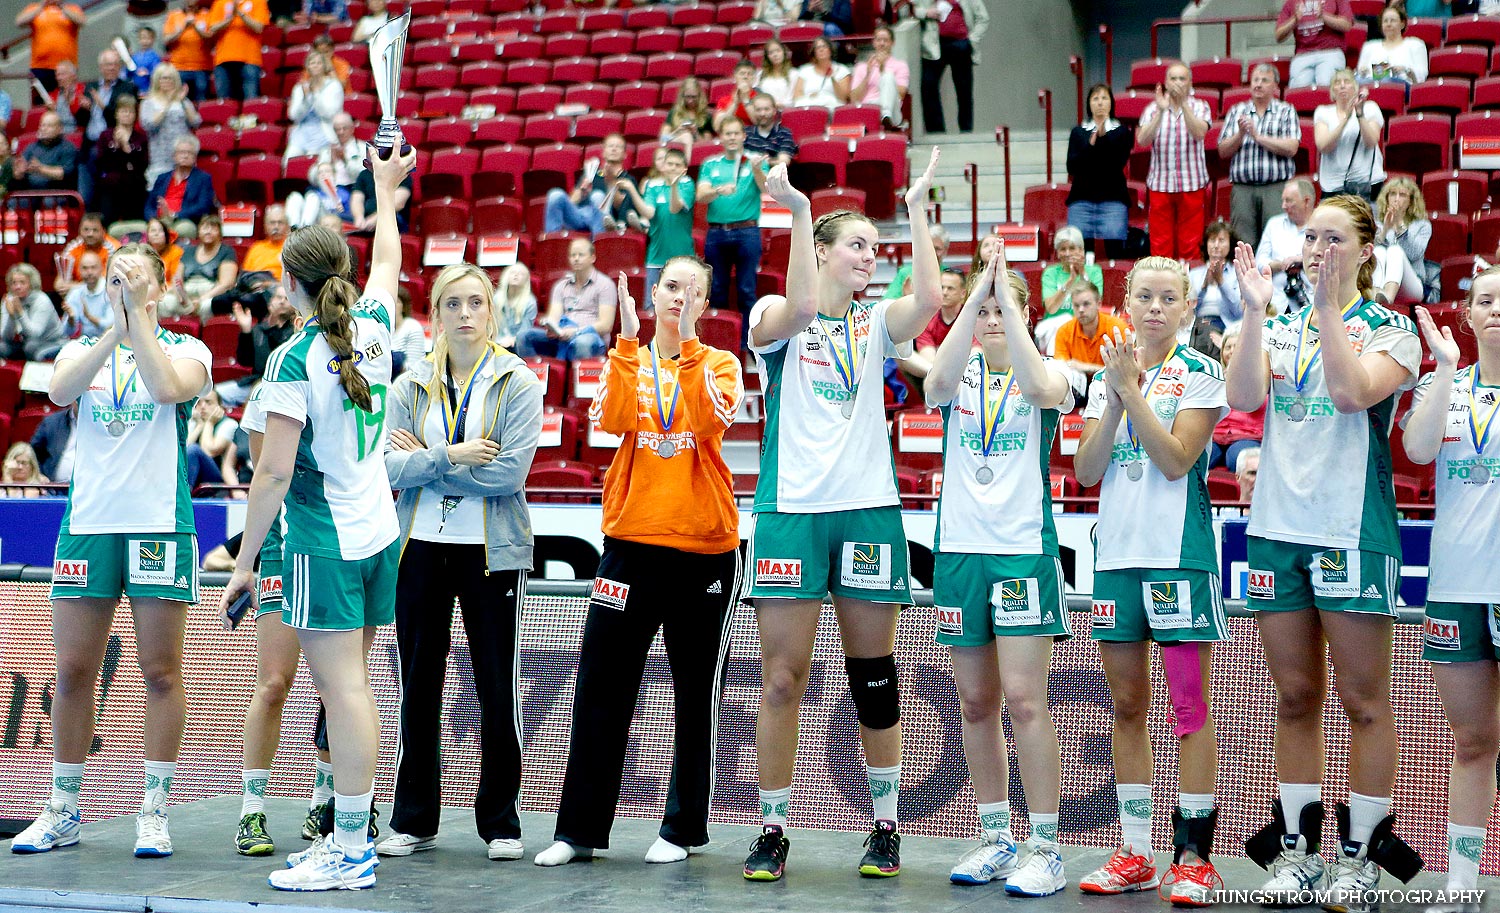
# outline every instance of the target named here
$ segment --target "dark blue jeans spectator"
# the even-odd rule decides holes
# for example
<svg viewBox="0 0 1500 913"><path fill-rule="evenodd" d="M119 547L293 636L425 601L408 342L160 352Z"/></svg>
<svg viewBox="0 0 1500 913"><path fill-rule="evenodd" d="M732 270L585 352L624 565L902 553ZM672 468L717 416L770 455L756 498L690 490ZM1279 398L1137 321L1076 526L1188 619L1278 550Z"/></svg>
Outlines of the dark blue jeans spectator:
<svg viewBox="0 0 1500 913"><path fill-rule="evenodd" d="M209 94L210 80L210 71L189 71L183 70L178 73L188 89L190 99L196 103L207 99Z"/></svg>
<svg viewBox="0 0 1500 913"><path fill-rule="evenodd" d="M219 467L215 462L202 448L198 443L188 444L186 451L186 465L190 490L201 484L222 484L224 480Z"/></svg>
<svg viewBox="0 0 1500 913"><path fill-rule="evenodd" d="M733 227L710 226L705 240L704 255L713 272L710 305L715 308L729 308L730 275L733 271L738 292L737 308L745 318L744 325L748 329L748 316L756 300L757 280L762 252L760 228L755 224L737 225Z"/></svg>
<svg viewBox="0 0 1500 913"><path fill-rule="evenodd" d="M582 203L575 205L564 190L556 188L548 192L544 213L544 232L552 232L564 230L587 231L596 234L602 232L604 215L599 205L603 202L603 194L597 191L591 192Z"/></svg>
<svg viewBox="0 0 1500 913"><path fill-rule="evenodd" d="M571 340L564 340L550 336L544 327L532 327L524 330L517 339L516 353L523 358L540 357L561 358L568 361L602 357L607 352L607 345L592 326L581 327Z"/></svg>
<svg viewBox="0 0 1500 913"><path fill-rule="evenodd" d="M260 96L261 68L251 64L233 62L217 65L213 70L215 92L219 99L230 99L243 100Z"/></svg>

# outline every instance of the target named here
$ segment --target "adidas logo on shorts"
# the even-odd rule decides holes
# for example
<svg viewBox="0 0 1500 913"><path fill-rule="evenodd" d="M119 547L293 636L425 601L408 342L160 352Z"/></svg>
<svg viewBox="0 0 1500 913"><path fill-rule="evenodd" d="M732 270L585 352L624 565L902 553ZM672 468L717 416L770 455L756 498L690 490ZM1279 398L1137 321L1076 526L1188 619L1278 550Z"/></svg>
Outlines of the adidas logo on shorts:
<svg viewBox="0 0 1500 913"><path fill-rule="evenodd" d="M189 588L189 581L185 575L181 575L176 579L175 586L176 588L185 589Z"/></svg>
<svg viewBox="0 0 1500 913"><path fill-rule="evenodd" d="M722 585L722 581L716 580L707 588L706 593L709 594L722 594L723 590Z"/></svg>
<svg viewBox="0 0 1500 913"><path fill-rule="evenodd" d="M1380 599L1384 598L1382 594L1376 586L1372 584L1366 588L1362 594L1362 598L1371 599Z"/></svg>
<svg viewBox="0 0 1500 913"><path fill-rule="evenodd" d="M1208 620L1205 616L1200 616L1194 620L1193 625L1194 628L1208 628L1210 625Z"/></svg>

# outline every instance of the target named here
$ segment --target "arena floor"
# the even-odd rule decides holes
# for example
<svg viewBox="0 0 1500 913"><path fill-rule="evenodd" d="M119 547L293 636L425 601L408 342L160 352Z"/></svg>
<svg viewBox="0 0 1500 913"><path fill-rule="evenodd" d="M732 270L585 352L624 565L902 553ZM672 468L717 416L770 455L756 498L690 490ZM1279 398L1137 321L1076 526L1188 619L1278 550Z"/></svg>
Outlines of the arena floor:
<svg viewBox="0 0 1500 913"><path fill-rule="evenodd" d="M529 857L550 844L551 816L523 814L527 860L501 863L487 861L467 809L448 809L444 815L442 841L434 851L382 862L377 888L365 891L294 894L275 892L266 885L265 876L287 853L307 846L296 836L305 805L295 800L268 800L267 808L279 852L271 859L245 859L231 851L232 827L238 812L238 797L226 796L172 807L172 832L177 853L167 860L134 860L132 816L86 825L81 845L32 858L6 854L0 865L0 909L147 911L154 913L278 913L309 910L412 911L471 913L502 911L589 911L593 913L739 913L749 908L824 913L931 913L993 909L1014 903L1036 913L1086 909L1095 913L1168 909L1154 894L1106 898L1084 896L1073 888L1041 901L1006 897L1000 884L965 889L948 884L947 870L966 845L960 840L910 837L903 842L903 873L898 879L862 879L854 872L862 837L848 832L794 830L787 877L777 884L748 884L738 871L754 831L748 827L714 826L715 842L684 864L646 866L640 858L655 837L655 822L622 818L614 828L615 846L607 857L552 869L535 868ZM1254 888L1262 884L1264 873L1244 859L1224 859L1218 864L1230 888ZM1072 882L1108 858L1107 849L1069 850L1068 871ZM1437 890L1442 876L1423 874L1407 888ZM1382 911L1425 910L1427 904L1387 900ZM1500 908L1500 878L1480 880L1496 897L1487 907ZM1246 904L1224 903L1219 909L1260 909Z"/></svg>

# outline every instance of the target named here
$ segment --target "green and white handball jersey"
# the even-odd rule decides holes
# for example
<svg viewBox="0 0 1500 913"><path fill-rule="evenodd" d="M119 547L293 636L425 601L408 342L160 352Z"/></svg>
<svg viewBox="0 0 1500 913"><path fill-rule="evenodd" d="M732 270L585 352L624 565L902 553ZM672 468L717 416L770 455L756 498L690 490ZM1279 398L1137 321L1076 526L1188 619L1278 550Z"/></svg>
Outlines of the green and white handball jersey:
<svg viewBox="0 0 1500 913"><path fill-rule="evenodd" d="M1095 570L1155 568L1203 570L1217 575L1219 564L1206 479L1209 459L1207 449L1183 478L1170 480L1153 464L1147 451L1132 444L1126 420L1122 419L1115 433L1111 457L1102 481L1096 537ZM1143 374L1142 389L1159 423L1170 432L1180 411L1191 409L1214 410L1216 423L1229 413L1220 363L1193 349L1179 346L1158 369L1150 368ZM1107 385L1101 371L1092 381L1084 419L1099 419L1106 407ZM1131 478L1132 466L1138 466L1138 478Z"/></svg>
<svg viewBox="0 0 1500 913"><path fill-rule="evenodd" d="M1269 357L1271 379L1259 470L1248 527L1249 535L1286 542L1334 548L1366 550L1401 557L1395 507L1389 436L1399 392L1361 413L1339 414L1328 391L1322 357L1311 363L1301 392L1296 389L1298 349L1305 313L1267 320L1264 344ZM1401 390L1414 386L1423 351L1412 320L1372 302L1357 301L1345 318L1345 335L1359 356L1383 352L1411 373ZM1308 328L1302 357L1319 336L1317 328ZM1303 416L1302 421L1291 421L1294 414Z"/></svg>
<svg viewBox="0 0 1500 913"><path fill-rule="evenodd" d="M884 408L884 359L909 354L909 347L893 344L885 323L889 301L855 301L843 321L819 316L795 337L752 350L757 354L765 404L765 431L753 512L814 513L900 505ZM764 299L751 311L750 328L757 326L770 303ZM855 394L840 372L841 364L854 380ZM852 402L852 413L847 419L842 412ZM851 350L855 367L848 370Z"/></svg>
<svg viewBox="0 0 1500 913"><path fill-rule="evenodd" d="M1059 555L1053 516L1049 468L1050 452L1062 414L1072 409L1071 396L1064 409L1037 409L1024 398L1008 373L985 372L977 351L966 366L954 401L928 404L939 407L944 420L943 479L934 544L934 551L999 555ZM992 428L989 452L985 457L984 427L980 416L985 405L980 386L987 374L989 408L999 421Z"/></svg>
<svg viewBox="0 0 1500 913"><path fill-rule="evenodd" d="M367 291L351 310L354 344L352 368L361 372L371 385L372 410L366 413L349 400L339 381L339 371L351 369L351 362L338 363L320 325L312 320L274 353L267 366L261 399L265 413L285 416L303 424L294 474L286 501L286 548L289 552L353 561L377 554L399 536L399 528L384 460L386 400L391 379L390 335L393 301Z"/></svg>
<svg viewBox="0 0 1500 913"><path fill-rule="evenodd" d="M1500 423L1491 431L1482 456L1476 448L1475 439L1484 440L1485 422L1494 414L1500 395L1500 387L1486 384L1472 384L1476 368L1471 366L1455 374L1444 434L1436 465L1436 517L1432 531L1427 600L1460 603L1500 603L1500 517L1500 442ZM1413 394L1413 409L1432 390L1433 374L1422 377ZM1472 406L1478 406L1479 422L1477 429L1471 426Z"/></svg>
<svg viewBox="0 0 1500 913"><path fill-rule="evenodd" d="M245 405L239 425L248 432L264 434L265 428L265 413L262 395L266 385L262 383L256 385L249 400ZM281 552L284 544L286 516L286 507L284 503L276 521L272 523L262 546L262 554Z"/></svg>
<svg viewBox="0 0 1500 913"><path fill-rule="evenodd" d="M193 360L205 365L205 385L191 400L173 405L155 402L137 370L134 352L126 345L118 345L78 401L76 456L62 529L73 535L117 533L194 533L195 526L186 466L187 427L196 398L211 390L212 354L199 339L160 329L156 338L170 360ZM99 342L95 337L69 341L57 355L58 362L80 358ZM110 434L111 426L121 433Z"/></svg>

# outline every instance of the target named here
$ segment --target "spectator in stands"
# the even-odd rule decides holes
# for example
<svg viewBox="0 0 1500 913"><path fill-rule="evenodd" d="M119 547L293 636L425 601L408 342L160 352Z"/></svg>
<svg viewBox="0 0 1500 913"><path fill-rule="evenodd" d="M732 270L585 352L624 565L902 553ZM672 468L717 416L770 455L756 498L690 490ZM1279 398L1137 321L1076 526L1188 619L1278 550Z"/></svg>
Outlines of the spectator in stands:
<svg viewBox="0 0 1500 913"><path fill-rule="evenodd" d="M757 72L755 65L749 58L742 58L733 71L730 91L718 100L712 122L716 130L724 117L733 116L748 124L751 120L749 105L757 91L754 86Z"/></svg>
<svg viewBox="0 0 1500 913"><path fill-rule="evenodd" d="M704 84L694 77L688 77L682 80L677 97L668 114L661 131L660 140L665 143L684 142L690 155L693 144L701 139L712 138L715 129L711 122L711 113Z"/></svg>
<svg viewBox="0 0 1500 913"><path fill-rule="evenodd" d="M188 88L190 98L197 103L208 98L210 75L213 68L213 43L209 12L214 0L187 0L186 6L169 14L163 31L164 45L167 50L167 62L175 67L182 81Z"/></svg>
<svg viewBox="0 0 1500 913"><path fill-rule="evenodd" d="M1345 193L1360 196L1372 203L1386 177L1380 143L1385 119L1378 105L1367 99L1367 90L1357 85L1353 70L1341 69L1335 73L1330 89L1331 104L1319 106L1314 113L1315 140L1319 153L1319 185L1325 195Z"/></svg>
<svg viewBox="0 0 1500 913"><path fill-rule="evenodd" d="M1235 233L1253 247L1257 245L1264 226L1278 210L1280 194L1286 181L1296 173L1295 156L1301 141L1301 130L1296 111L1290 104L1277 98L1278 70L1273 64L1263 63L1253 67L1250 78L1251 98L1232 106L1226 115L1218 144L1218 156L1229 161L1229 178L1231 182L1231 223Z"/></svg>
<svg viewBox="0 0 1500 913"><path fill-rule="evenodd" d="M359 19L354 28L351 39L354 43L364 43L387 21L387 0L368 0L365 15Z"/></svg>
<svg viewBox="0 0 1500 913"><path fill-rule="evenodd" d="M336 185L352 190L358 175L364 168L365 144L354 137L355 125L352 117L341 110L334 117L332 122L335 138L335 142L318 154L318 162L328 162L334 166L334 180Z"/></svg>
<svg viewBox="0 0 1500 913"><path fill-rule="evenodd" d="M150 138L151 158L146 177L148 186L154 185L160 177L178 166L176 152L178 144L183 138L194 138L194 132L202 123L202 118L189 95L189 90L172 64L163 64L156 69L148 93L141 102L140 118ZM199 146L194 139L193 149L195 157ZM196 214L183 217L194 219Z"/></svg>
<svg viewBox="0 0 1500 913"><path fill-rule="evenodd" d="M708 230L703 251L712 271L710 303L715 308L729 308L730 276L734 276L738 294L738 310L747 318L756 300L757 279L762 251L759 221L767 171L765 155L748 155L743 152L744 127L737 119L729 118L722 123L720 134L723 152L704 161L700 167L696 198L707 201Z"/></svg>
<svg viewBox="0 0 1500 913"><path fill-rule="evenodd" d="M802 0L757 0L754 16L755 19L777 28L788 23L797 21L801 13L802 7Z"/></svg>
<svg viewBox="0 0 1500 913"><path fill-rule="evenodd" d="M1426 44L1419 38L1404 36L1408 20L1407 13L1400 3L1391 3L1385 7L1380 16L1381 40L1376 41L1368 40L1362 45L1356 69L1360 80L1373 83L1396 82L1407 87L1426 80L1428 72L1428 56Z"/></svg>
<svg viewBox="0 0 1500 913"><path fill-rule="evenodd" d="M849 68L835 60L832 43L826 38L820 37L813 41L811 47L811 59L794 71L792 107L823 107L830 110L849 102L851 72Z"/></svg>
<svg viewBox="0 0 1500 913"><path fill-rule="evenodd" d="M261 378L272 353L295 333L294 319L295 312L283 287L279 283L269 288L264 315L258 319L253 309L243 302L234 302L230 313L240 328L236 352L236 362L251 368L250 373L241 377L220 382L215 387L219 399L233 408L247 403L253 387Z"/></svg>
<svg viewBox="0 0 1500 913"><path fill-rule="evenodd" d="M922 62L922 112L926 133L944 133L946 129L940 87L945 70L952 67L959 131L966 133L973 132L973 72L980 62L981 39L989 24L989 13L983 0L920 0L915 7L915 14L922 22L921 48Z"/></svg>
<svg viewBox="0 0 1500 913"><path fill-rule="evenodd" d="M301 11L297 21L331 26L349 24L350 20L346 0L302 0Z"/></svg>
<svg viewBox="0 0 1500 913"><path fill-rule="evenodd" d="M594 234L604 231L613 231L623 223L639 229L639 219L628 192L622 189L622 184L631 182L625 167L627 144L622 134L611 134L604 139L600 158L586 160L571 193L556 187L547 194L543 231L552 232L562 230L589 231Z"/></svg>
<svg viewBox="0 0 1500 913"><path fill-rule="evenodd" d="M881 108L883 122L897 129L904 127L902 105L908 93L910 78L909 65L904 61L893 57L894 33L890 27L882 24L874 29L872 37L872 51L867 58L856 63L851 78L850 99L852 103L877 105Z"/></svg>
<svg viewBox="0 0 1500 913"><path fill-rule="evenodd" d="M32 76L50 93L56 86L55 70L58 63L65 60L76 65L78 57L78 35L87 18L80 6L60 0L38 0L24 6L16 16L15 23L18 29L29 29L31 54L30 66Z"/></svg>
<svg viewBox="0 0 1500 913"><path fill-rule="evenodd" d="M291 123L284 160L303 155L317 155L337 141L332 124L333 118L343 110L344 89L333 73L329 58L315 51L306 57L302 76L292 91L288 108L288 116Z"/></svg>
<svg viewBox="0 0 1500 913"><path fill-rule="evenodd" d="M289 231L289 224L285 208L277 203L267 208L264 220L265 237L253 243L246 252L242 265L244 272L265 271L270 273L279 281L282 274L280 256Z"/></svg>
<svg viewBox="0 0 1500 913"><path fill-rule="evenodd" d="M1068 224L1079 228L1085 239L1085 246L1092 246L1095 239L1105 239L1107 252L1111 258L1123 258L1127 236L1130 196L1124 171L1134 142L1134 135L1130 129L1114 119L1114 97L1109 85L1099 84L1090 88L1088 95L1089 119L1071 130L1067 156L1067 169L1071 184L1067 201Z"/></svg>
<svg viewBox="0 0 1500 913"><path fill-rule="evenodd" d="M1295 32L1295 51L1292 58L1288 88L1328 85L1336 71L1345 66L1345 33L1352 27L1354 19L1349 0L1285 0L1275 26L1275 38L1279 43Z"/></svg>
<svg viewBox="0 0 1500 913"><path fill-rule="evenodd" d="M93 185L97 169L93 155L99 141L107 130L106 113L115 98L122 95L136 97L138 93L134 82L124 76L122 60L118 52L108 47L97 56L100 78L87 84L85 91L85 107L89 110L84 132L84 143L80 150L79 189L87 204L94 202Z"/></svg>
<svg viewBox="0 0 1500 913"><path fill-rule="evenodd" d="M1264 431L1265 414L1263 405L1252 412L1248 413L1232 409L1215 425L1210 452L1210 468L1222 466L1236 470L1246 451L1255 450L1257 454ZM1240 338L1238 327L1224 333L1220 348L1221 363L1228 364ZM1248 490L1244 498L1248 501Z"/></svg>
<svg viewBox="0 0 1500 913"><path fill-rule="evenodd" d="M14 167L15 163L11 154L11 142L4 134L4 130L0 128L0 204L3 204L4 199L15 180Z"/></svg>
<svg viewBox="0 0 1500 913"><path fill-rule="evenodd" d="M792 105L794 72L791 62L791 56L786 46L776 39L770 39L764 44L762 64L756 80L756 88L762 92L771 95L780 110Z"/></svg>
<svg viewBox="0 0 1500 913"><path fill-rule="evenodd" d="M517 262L505 268L500 274L494 293L494 309L496 321L496 341L505 349L515 352L520 334L535 324L538 313L537 301L531 285L531 272L525 264Z"/></svg>
<svg viewBox="0 0 1500 913"><path fill-rule="evenodd" d="M425 357L429 348L429 344L424 327L412 314L412 297L404 286L398 289L398 308L401 316L392 333L393 357L399 353L400 359L394 363L395 373L399 373Z"/></svg>
<svg viewBox="0 0 1500 913"><path fill-rule="evenodd" d="M54 287L59 295L66 295L82 278L79 267L83 253L90 252L96 254L102 262L107 263L109 258L120 244L105 232L102 218L97 212L84 214L80 221L77 237L64 247L58 257L59 264Z"/></svg>
<svg viewBox="0 0 1500 913"><path fill-rule="evenodd" d="M1376 250L1375 299L1383 304L1418 303L1424 300L1427 274L1425 253L1431 239L1432 229L1421 192L1412 178L1400 177L1385 182L1377 199L1374 211L1379 224Z"/></svg>
<svg viewBox="0 0 1500 913"><path fill-rule="evenodd" d="M13 171L21 190L77 190L77 148L63 136L62 124L56 113L49 111L41 117L34 142L24 150L14 163Z"/></svg>
<svg viewBox="0 0 1500 913"><path fill-rule="evenodd" d="M353 189L350 196L351 223L353 230L361 232L374 232L377 202L375 192L375 181L370 169L364 168L356 175ZM397 222L399 230L403 232L407 231L410 205L414 187L413 177L409 174L400 184L394 194L394 202L397 209Z"/></svg>
<svg viewBox="0 0 1500 913"><path fill-rule="evenodd" d="M76 64L70 61L60 61L55 70L55 85L49 97L47 106L57 113L60 119L65 133L71 133L79 129L81 123L86 123L88 114L86 88L78 79Z"/></svg>
<svg viewBox="0 0 1500 913"><path fill-rule="evenodd" d="M98 139L93 157L96 174L96 197L99 210L106 225L122 219L136 220L142 211L147 194L148 136L137 124L138 104L135 95L118 94L111 106L107 118L109 129Z"/></svg>
<svg viewBox="0 0 1500 913"><path fill-rule="evenodd" d="M1113 339L1117 330L1122 334L1128 334L1129 328L1125 320L1114 315L1101 313L1102 293L1099 287L1086 279L1073 281L1070 290L1074 317L1058 326L1052 342L1052 355L1082 375L1078 380L1086 389L1086 384L1104 365L1100 349L1105 339Z"/></svg>
<svg viewBox="0 0 1500 913"><path fill-rule="evenodd" d="M145 243L155 251L164 264L164 295L159 307L159 313L164 311L163 316L179 316L175 312L177 303L175 288L181 281L181 274L183 250L177 243L177 237L161 218L152 218L146 220Z"/></svg>
<svg viewBox="0 0 1500 913"><path fill-rule="evenodd" d="M3 132L9 122L13 109L13 101L9 93L3 89L0 89L0 132Z"/></svg>
<svg viewBox="0 0 1500 913"><path fill-rule="evenodd" d="M548 311L540 326L527 328L517 340L518 352L523 358L538 356L559 357L569 360L600 357L605 353L614 324L617 301L616 286L594 267L595 255L593 241L575 237L569 248L570 271L554 283L550 294Z"/></svg>
<svg viewBox="0 0 1500 913"><path fill-rule="evenodd" d="M265 0L215 0L209 19L214 52L214 86L218 98L242 100L259 96L263 61L260 36L271 17Z"/></svg>
<svg viewBox="0 0 1500 913"><path fill-rule="evenodd" d="M967 285L963 271L950 267L942 270L940 277L942 303L938 312L914 341L914 355L899 360L899 367L913 378L926 378L932 367L938 348L949 334L967 299ZM888 288L887 300L901 297L905 292L904 288L895 289L896 294L890 294L892 290Z"/></svg>
<svg viewBox="0 0 1500 913"><path fill-rule="evenodd" d="M1303 299L1303 289L1306 278L1302 272L1303 229L1312 212L1315 198L1315 189L1308 179L1299 177L1288 181L1282 189L1282 213L1274 217L1267 223L1256 251L1257 266L1269 266L1272 272L1274 289L1272 305L1278 313L1298 309L1308 302ZM1289 304L1287 290L1289 278L1293 279L1293 291L1297 300Z"/></svg>
<svg viewBox="0 0 1500 913"><path fill-rule="evenodd" d="M744 148L748 153L765 155L771 167L777 164L790 163L799 151L799 146L789 130L782 124L776 102L766 93L757 93L751 103L751 118L744 143Z"/></svg>
<svg viewBox="0 0 1500 913"><path fill-rule="evenodd" d="M1043 312L1034 330L1039 339L1049 339L1056 326L1072 316L1071 290L1075 283L1084 279L1098 288L1103 288L1103 271L1085 252L1082 232L1071 224L1058 230L1054 237L1054 249L1057 262L1043 270L1041 277ZM1042 346L1042 351L1047 351L1047 346Z"/></svg>
<svg viewBox="0 0 1500 913"><path fill-rule="evenodd" d="M1229 224L1217 219L1206 228L1199 253L1204 263L1189 271L1190 286L1195 303L1195 316L1198 321L1208 320L1220 334L1230 325L1238 325L1243 316L1237 278L1230 257L1240 241Z"/></svg>
<svg viewBox="0 0 1500 913"><path fill-rule="evenodd" d="M905 285L912 272L912 264L904 263L899 268L882 295L882 300L891 300L902 297L906 294ZM940 224L935 223L929 227L930 238L940 267L944 262L950 246L950 237L946 229ZM998 237L991 235L980 242L980 246L992 239L998 244ZM979 263L979 247L975 248L975 263ZM976 267L970 269L969 275L974 275Z"/></svg>
<svg viewBox="0 0 1500 913"><path fill-rule="evenodd" d="M351 190L336 183L334 165L324 161L315 161L309 166L308 177L309 183L306 192L294 192L289 194L286 204L290 224L294 229L318 224L323 214L330 213L335 215L341 226L352 221L352 211L350 207Z"/></svg>
<svg viewBox="0 0 1500 913"><path fill-rule="evenodd" d="M182 258L182 283L186 301L199 316L211 315L211 304L214 298L230 291L235 285L239 271L235 253L227 244L222 243L222 221L218 213L208 213L199 219L196 243L188 249Z"/></svg>
<svg viewBox="0 0 1500 913"><path fill-rule="evenodd" d="M159 217L171 223L180 234L189 234L196 221L219 210L211 176L197 167L198 141L193 135L184 135L173 146L173 168L157 177L146 199L143 217Z"/></svg>
<svg viewBox="0 0 1500 913"><path fill-rule="evenodd" d="M328 59L331 72L338 81L346 95L351 92L352 65L343 57L336 53L334 42L330 34L325 32L314 38L312 48L312 53L320 54Z"/></svg>
<svg viewBox="0 0 1500 913"><path fill-rule="evenodd" d="M84 252L77 263L81 281L72 287L65 297L62 307L64 319L64 335L69 338L82 337L94 338L101 335L114 324L114 312L110 305L103 281L103 262L99 255L92 252Z"/></svg>
<svg viewBox="0 0 1500 913"><path fill-rule="evenodd" d="M811 21L822 22L824 29L824 35L830 38L835 38L854 32L852 3L848 0L804 0L800 17L802 21Z"/></svg>
<svg viewBox="0 0 1500 913"><path fill-rule="evenodd" d="M216 391L211 389L195 402L188 425L186 440L186 453L189 489L201 484L221 484L227 479L232 481L237 478L233 463L234 438L239 426L235 420L228 417Z"/></svg>
<svg viewBox="0 0 1500 913"><path fill-rule="evenodd" d="M638 192L631 182L621 182L631 196L635 209L648 224L648 241L645 261L646 273L646 296L648 301L666 263L675 257L696 255L692 231L696 189L691 177L687 175L687 157L681 150L673 147L660 147L661 163L656 175L647 179ZM769 101L768 96L758 95L757 99Z"/></svg>
<svg viewBox="0 0 1500 913"><path fill-rule="evenodd" d="M164 60L156 49L157 34L152 26L141 26L137 31L137 46L131 54L135 68L129 75L136 87L138 95L149 92L152 74Z"/></svg>
<svg viewBox="0 0 1500 913"><path fill-rule="evenodd" d="M1204 225L1204 188L1209 182L1205 154L1204 139L1212 120L1211 109L1206 102L1192 94L1191 73L1187 65L1179 61L1172 64L1166 71L1166 86L1157 85L1155 103L1143 113L1137 132L1137 144L1153 149L1148 175L1150 254L1180 260L1189 260L1200 243Z"/></svg>
<svg viewBox="0 0 1500 913"><path fill-rule="evenodd" d="M1240 500L1244 502L1251 502L1258 473L1258 468L1260 460L1260 450L1259 446L1247 448L1240 452L1235 467L1235 471L1240 490Z"/></svg>
<svg viewBox="0 0 1500 913"><path fill-rule="evenodd" d="M52 359L66 341L59 316L51 301L43 290L39 272L30 264L20 263L12 266L6 273L6 294L0 302L0 358L44 361Z"/></svg>
<svg viewBox="0 0 1500 913"><path fill-rule="evenodd" d="M67 408L56 411L42 419L34 432L30 443L37 456L41 471L47 478L56 483L66 483L71 480L75 448L74 430L76 425L77 407L75 402Z"/></svg>
<svg viewBox="0 0 1500 913"><path fill-rule="evenodd" d="M42 496L49 493L33 486L47 484L49 480L40 471L37 455L31 445L25 442L15 442L7 452L4 461L4 482L3 497L12 498L32 498Z"/></svg>

